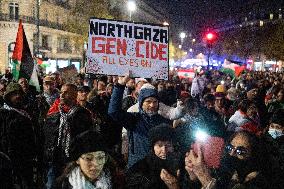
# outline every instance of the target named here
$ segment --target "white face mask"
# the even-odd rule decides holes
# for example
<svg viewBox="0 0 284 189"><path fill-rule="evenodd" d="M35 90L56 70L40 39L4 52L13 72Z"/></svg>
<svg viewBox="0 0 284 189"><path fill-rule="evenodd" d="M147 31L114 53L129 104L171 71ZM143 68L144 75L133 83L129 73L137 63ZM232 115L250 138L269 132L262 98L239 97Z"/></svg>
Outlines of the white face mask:
<svg viewBox="0 0 284 189"><path fill-rule="evenodd" d="M274 139L278 138L284 135L284 134L281 130L275 129L269 129L268 132Z"/></svg>

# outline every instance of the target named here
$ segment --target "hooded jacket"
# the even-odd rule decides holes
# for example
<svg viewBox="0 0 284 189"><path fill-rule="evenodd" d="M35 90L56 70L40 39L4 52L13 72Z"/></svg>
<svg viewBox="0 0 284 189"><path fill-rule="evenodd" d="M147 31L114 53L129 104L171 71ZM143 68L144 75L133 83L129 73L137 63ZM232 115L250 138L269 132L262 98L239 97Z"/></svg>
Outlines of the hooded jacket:
<svg viewBox="0 0 284 189"><path fill-rule="evenodd" d="M141 90L138 100L139 106L139 112L129 113L131 112L126 112L122 110L122 103L123 93L125 86L117 84L114 88L111 98L109 106L108 113L115 121L117 121L126 128L129 134L129 147L128 168L143 158L148 154L150 150L150 146L148 133L151 128L156 126L162 123L170 123L170 120L167 119L158 114L150 116L143 112L142 108L142 104L145 99L149 97L154 97L158 99L157 95L157 91L154 89L145 89Z"/></svg>

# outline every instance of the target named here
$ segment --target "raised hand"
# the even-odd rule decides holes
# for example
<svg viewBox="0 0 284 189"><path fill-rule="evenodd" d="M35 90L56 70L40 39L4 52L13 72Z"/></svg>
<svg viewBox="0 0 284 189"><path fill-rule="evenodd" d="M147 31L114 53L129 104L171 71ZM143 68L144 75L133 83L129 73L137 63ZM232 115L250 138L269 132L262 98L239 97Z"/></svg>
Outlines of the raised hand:
<svg viewBox="0 0 284 189"><path fill-rule="evenodd" d="M118 83L121 85L126 85L127 81L130 79L129 75L131 74L126 74L126 75L121 77L121 75L118 79Z"/></svg>
<svg viewBox="0 0 284 189"><path fill-rule="evenodd" d="M212 180L213 179L210 174L210 172L206 165L204 161L202 152L200 144L197 144L197 154L198 155L194 154L193 150L190 150L185 159L185 167L191 178L191 179L195 179L197 177L203 186L207 186Z"/></svg>
<svg viewBox="0 0 284 189"><path fill-rule="evenodd" d="M160 178L162 179L169 189L179 189L179 185L178 180L177 178L179 177L180 173L179 169L177 172L177 177L176 177L167 172L165 169L162 169L160 174Z"/></svg>

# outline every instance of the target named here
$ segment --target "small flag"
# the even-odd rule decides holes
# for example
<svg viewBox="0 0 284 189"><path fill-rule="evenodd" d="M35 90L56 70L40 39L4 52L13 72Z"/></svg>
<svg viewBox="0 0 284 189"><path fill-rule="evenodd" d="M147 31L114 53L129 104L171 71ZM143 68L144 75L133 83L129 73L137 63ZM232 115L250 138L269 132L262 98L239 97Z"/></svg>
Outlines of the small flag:
<svg viewBox="0 0 284 189"><path fill-rule="evenodd" d="M39 91L39 86L36 69L36 65L34 62L28 43L22 23L22 21L20 20L17 34L15 47L14 50L12 57L13 63L13 67L12 71L14 79L17 81L21 78L26 78L32 86L33 84Z"/></svg>

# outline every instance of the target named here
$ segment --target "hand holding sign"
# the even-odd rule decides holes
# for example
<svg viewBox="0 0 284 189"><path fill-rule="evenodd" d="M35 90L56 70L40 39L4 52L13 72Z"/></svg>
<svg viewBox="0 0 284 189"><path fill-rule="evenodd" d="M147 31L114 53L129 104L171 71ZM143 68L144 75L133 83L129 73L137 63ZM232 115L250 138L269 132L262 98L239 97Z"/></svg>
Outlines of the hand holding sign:
<svg viewBox="0 0 284 189"><path fill-rule="evenodd" d="M124 76L120 77L119 76L118 82L119 84L125 86L128 81L129 81L131 73L131 71L129 71L129 73Z"/></svg>

